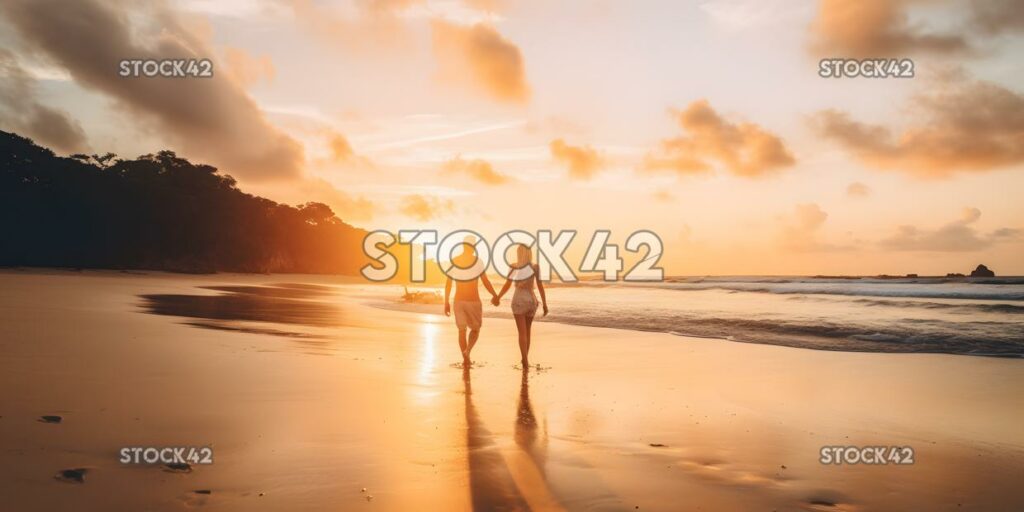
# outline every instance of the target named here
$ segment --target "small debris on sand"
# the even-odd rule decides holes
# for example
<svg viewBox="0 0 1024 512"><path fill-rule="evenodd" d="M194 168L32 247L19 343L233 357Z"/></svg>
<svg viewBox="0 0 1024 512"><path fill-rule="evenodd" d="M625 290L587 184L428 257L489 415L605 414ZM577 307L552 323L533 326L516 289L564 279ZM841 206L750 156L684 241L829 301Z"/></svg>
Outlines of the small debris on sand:
<svg viewBox="0 0 1024 512"><path fill-rule="evenodd" d="M815 499L808 502L810 505L817 506L831 507L835 507L838 505L835 503L827 500L821 499Z"/></svg>
<svg viewBox="0 0 1024 512"><path fill-rule="evenodd" d="M649 443L649 446L652 447L660 448L662 447L666 447L666 445L661 443Z"/></svg>
<svg viewBox="0 0 1024 512"><path fill-rule="evenodd" d="M55 475L55 479L66 482L75 483L84 483L84 475L88 470L85 468L75 468L73 469L67 469L60 471Z"/></svg>
<svg viewBox="0 0 1024 512"><path fill-rule="evenodd" d="M203 489L199 490L194 490L193 492L197 494L208 495L212 494L212 490L206 489Z"/></svg>
<svg viewBox="0 0 1024 512"><path fill-rule="evenodd" d="M171 463L165 464L165 471L172 472L188 473L192 471L191 465L187 463Z"/></svg>
<svg viewBox="0 0 1024 512"><path fill-rule="evenodd" d="M404 287L404 292L401 298L403 302L407 303L426 304L443 304L443 298L439 291L415 291L409 292L408 287Z"/></svg>

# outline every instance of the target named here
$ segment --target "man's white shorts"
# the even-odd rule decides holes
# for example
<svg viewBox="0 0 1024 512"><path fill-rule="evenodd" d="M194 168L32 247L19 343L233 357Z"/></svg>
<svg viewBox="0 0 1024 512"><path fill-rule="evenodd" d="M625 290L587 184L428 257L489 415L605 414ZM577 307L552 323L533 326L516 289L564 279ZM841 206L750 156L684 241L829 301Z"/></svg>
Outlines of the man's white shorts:
<svg viewBox="0 0 1024 512"><path fill-rule="evenodd" d="M456 300L453 305L456 324L459 330L467 328L471 330L479 330L482 324L482 302L478 301L462 301Z"/></svg>

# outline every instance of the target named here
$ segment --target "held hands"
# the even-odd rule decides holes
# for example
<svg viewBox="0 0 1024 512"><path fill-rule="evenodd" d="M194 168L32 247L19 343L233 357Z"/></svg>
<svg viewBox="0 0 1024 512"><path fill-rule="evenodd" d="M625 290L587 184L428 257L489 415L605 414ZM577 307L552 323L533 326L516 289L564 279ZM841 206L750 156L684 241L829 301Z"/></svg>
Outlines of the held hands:
<svg viewBox="0 0 1024 512"><path fill-rule="evenodd" d="M501 305L500 304L500 297L497 295L492 295L492 299L491 301L492 305L497 306Z"/></svg>

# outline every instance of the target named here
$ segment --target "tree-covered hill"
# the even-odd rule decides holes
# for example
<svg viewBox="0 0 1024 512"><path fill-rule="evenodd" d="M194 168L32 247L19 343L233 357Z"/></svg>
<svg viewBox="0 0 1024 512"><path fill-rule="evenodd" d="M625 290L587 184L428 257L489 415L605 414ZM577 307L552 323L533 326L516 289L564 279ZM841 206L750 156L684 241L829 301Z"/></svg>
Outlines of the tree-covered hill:
<svg viewBox="0 0 1024 512"><path fill-rule="evenodd" d="M194 164L168 150L130 160L115 159L113 155L61 157L23 137L0 130L0 266L29 266L168 270L186 272L289 272L355 274L368 261L360 249L365 231L344 223L323 203L307 203L296 208L239 191L234 179L207 165Z"/></svg>

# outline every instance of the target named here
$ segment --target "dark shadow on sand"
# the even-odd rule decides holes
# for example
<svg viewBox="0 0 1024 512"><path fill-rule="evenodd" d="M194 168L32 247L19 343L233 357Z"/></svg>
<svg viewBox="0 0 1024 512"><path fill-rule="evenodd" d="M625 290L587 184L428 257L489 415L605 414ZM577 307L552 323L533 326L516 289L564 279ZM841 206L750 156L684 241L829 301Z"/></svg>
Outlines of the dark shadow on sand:
<svg viewBox="0 0 1024 512"><path fill-rule="evenodd" d="M512 465L498 452L492 435L483 425L472 403L469 370L463 370L466 398L467 440L472 501L474 510L531 510L530 501L536 501L535 506L545 510L619 510L632 509L606 485L597 469L584 459L570 454L561 456L563 463L573 467L579 478L586 478L585 485L560 489L549 480L547 465L549 461L549 439L546 422L537 420L531 400L529 381L531 372L529 367L521 370L521 379L513 435L516 446L528 459L532 469L525 468L522 459ZM514 475L525 477L524 484L537 486L540 488L518 489Z"/></svg>
<svg viewBox="0 0 1024 512"><path fill-rule="evenodd" d="M215 286L206 286L201 288L235 294L250 295L273 298L298 299L312 299L325 297L334 294L332 287L318 285L282 283L264 286L231 285Z"/></svg>
<svg viewBox="0 0 1024 512"><path fill-rule="evenodd" d="M309 333L294 332L276 329L230 325L229 323L219 323L215 321L186 321L185 324L196 327L208 329L242 333L247 334L256 334L271 335L310 341L323 340L329 339L327 336Z"/></svg>
<svg viewBox="0 0 1024 512"><path fill-rule="evenodd" d="M520 494L503 457L495 445L491 433L484 425L476 410L472 400L471 377L470 371L467 367L463 372L468 458L471 499L475 511L495 511L528 510L528 505Z"/></svg>
<svg viewBox="0 0 1024 512"><path fill-rule="evenodd" d="M267 334L311 340L321 338L318 334L295 332L254 325L246 325L245 322L261 322L318 327L356 326L338 304L320 300L330 296L333 292L330 287L313 285L281 284L268 286L210 286L202 288L222 292L216 295L159 294L140 295L143 309L151 314L197 319L186 323L195 327L255 334Z"/></svg>
<svg viewBox="0 0 1024 512"><path fill-rule="evenodd" d="M541 443L538 443L538 424L530 400L528 374L528 368L522 370L521 384L515 428L515 441L520 448L530 456L540 473L545 476L545 467L547 448L546 434Z"/></svg>

